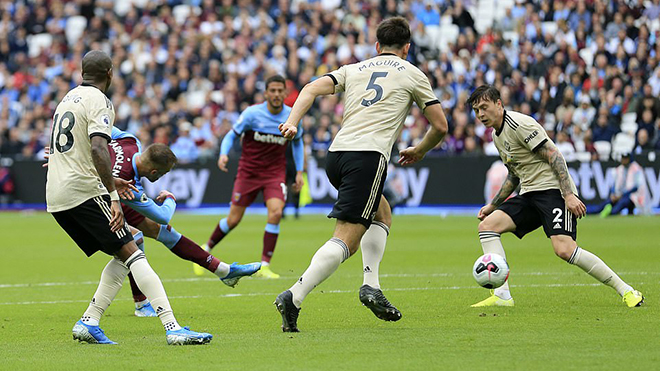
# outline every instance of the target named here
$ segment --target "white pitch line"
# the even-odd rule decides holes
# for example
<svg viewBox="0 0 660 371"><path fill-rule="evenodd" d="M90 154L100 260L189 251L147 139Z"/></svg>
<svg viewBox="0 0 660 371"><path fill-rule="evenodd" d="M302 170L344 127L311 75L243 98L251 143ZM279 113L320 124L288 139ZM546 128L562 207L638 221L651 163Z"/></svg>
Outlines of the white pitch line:
<svg viewBox="0 0 660 371"><path fill-rule="evenodd" d="M98 285L99 281L81 281L77 282L52 282L30 283L8 284L0 284L0 289L7 288L24 288L47 287L86 285ZM466 277L470 274L439 273L429 274L412 274L404 273L402 274L383 274L379 276L382 278L411 278L453 277ZM566 276L581 275L581 271L573 272L521 272L512 274L513 277L524 276ZM176 282L217 282L219 278L175 278L171 279L161 279L163 283ZM660 272L619 272L620 275L628 276L631 275L660 275ZM296 279L300 276L281 276L282 280L291 279ZM342 277L362 277L362 275L352 274L342 275Z"/></svg>
<svg viewBox="0 0 660 371"><path fill-rule="evenodd" d="M213 298L255 297L258 296L269 296L274 297L280 293L249 293L241 294L237 293L236 294L210 295L171 296L168 299L190 299ZM385 291L399 291L403 292L410 291L450 290L482 289L476 286L452 286L430 287L400 288L389 288ZM573 284L548 284L512 285L510 287L519 288L534 288L543 287L547 288L570 287L597 287L603 285L599 283L593 283L589 284L583 283L575 283ZM0 305L33 305L56 304L86 303L90 300L60 300L58 301L35 301L13 302L2 302ZM342 294L349 293L354 294L357 290L321 290L318 291L323 294L329 293L332 294ZM127 298L115 299L115 301L128 301L133 299ZM639 284L645 284L643 282Z"/></svg>

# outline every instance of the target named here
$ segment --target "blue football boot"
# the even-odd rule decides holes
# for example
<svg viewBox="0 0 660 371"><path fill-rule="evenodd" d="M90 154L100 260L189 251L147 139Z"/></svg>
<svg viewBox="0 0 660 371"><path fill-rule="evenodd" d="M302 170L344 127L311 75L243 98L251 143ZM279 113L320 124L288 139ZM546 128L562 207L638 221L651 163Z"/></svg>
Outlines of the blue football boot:
<svg viewBox="0 0 660 371"><path fill-rule="evenodd" d="M104 333L102 329L98 326L91 326L84 323L79 319L74 326L72 330L73 335L73 339L82 342L93 344L118 344L110 340Z"/></svg>
<svg viewBox="0 0 660 371"><path fill-rule="evenodd" d="M213 336L211 334L192 331L188 326L187 326L177 330L171 330L166 332L166 336L168 345L191 345L204 344L208 343L212 340Z"/></svg>
<svg viewBox="0 0 660 371"><path fill-rule="evenodd" d="M253 275L256 272L261 268L261 263L251 263L243 265L239 265L236 261L230 267L229 274L220 280L225 284L233 288L238 282L242 277Z"/></svg>
<svg viewBox="0 0 660 371"><path fill-rule="evenodd" d="M150 303L151 302L148 302L142 306L136 307L134 314L138 317L157 317L157 314Z"/></svg>

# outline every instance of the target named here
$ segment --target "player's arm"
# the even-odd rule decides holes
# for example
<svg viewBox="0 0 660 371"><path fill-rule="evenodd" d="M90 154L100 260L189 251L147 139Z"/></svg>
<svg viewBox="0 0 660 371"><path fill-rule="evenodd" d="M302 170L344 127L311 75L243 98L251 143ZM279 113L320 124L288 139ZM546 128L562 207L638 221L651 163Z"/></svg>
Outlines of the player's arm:
<svg viewBox="0 0 660 371"><path fill-rule="evenodd" d="M507 177L497 193L491 202L480 210L478 214L478 219L483 220L487 216L497 209L513 192L517 188L520 183L519 177L514 174L507 165L508 173Z"/></svg>
<svg viewBox="0 0 660 371"><path fill-rule="evenodd" d="M161 195L159 195L159 200L164 199L161 205L160 205L150 198L146 196L143 191L139 192L134 192L135 198L132 200L122 200L123 203L144 216L160 224L168 224L173 216L176 209L176 201L173 195L169 192L165 191L161 191Z"/></svg>
<svg viewBox="0 0 660 371"><path fill-rule="evenodd" d="M91 154L94 165L104 186L110 194L110 196L112 203L112 217L110 223L111 228L114 233L123 227L124 221L123 215L119 201L119 196L115 188L114 181L111 169L111 160L107 146L108 146L108 140L107 136L97 135L91 135Z"/></svg>
<svg viewBox="0 0 660 371"><path fill-rule="evenodd" d="M228 171L227 166L228 159L228 155L235 141L238 136L234 130L230 130L225 136L221 142L220 153L218 161L218 166L220 170L226 172Z"/></svg>
<svg viewBox="0 0 660 371"><path fill-rule="evenodd" d="M335 82L330 75L325 75L308 84L303 88L295 102L289 115L285 123L279 125L279 129L284 137L290 140L296 137L298 129L297 125L303 117L305 113L309 110L316 98L321 95L327 95L335 93Z"/></svg>
<svg viewBox="0 0 660 371"><path fill-rule="evenodd" d="M493 199L490 204L494 206L495 208L498 207L513 193L520 183L520 179L509 169L507 177L502 185L500 189Z"/></svg>
<svg viewBox="0 0 660 371"><path fill-rule="evenodd" d="M296 169L296 175L295 182L293 188L295 192L299 192L302 188L304 184L303 173L305 161L304 145L302 135L298 135L292 142L292 147L293 157Z"/></svg>
<svg viewBox="0 0 660 371"><path fill-rule="evenodd" d="M420 161L425 155L429 151L442 141L446 134L448 129L448 124L442 108L441 104L433 104L426 107L424 111L424 115L429 121L431 126L421 141L417 146L411 147L400 152L400 156L399 163L402 165L408 165Z"/></svg>
<svg viewBox="0 0 660 371"><path fill-rule="evenodd" d="M570 176L566 162L563 156L557 148L551 141L547 140L535 150L536 154L543 159L549 164L559 183L561 193L570 212L579 218L586 215L586 207L572 191Z"/></svg>

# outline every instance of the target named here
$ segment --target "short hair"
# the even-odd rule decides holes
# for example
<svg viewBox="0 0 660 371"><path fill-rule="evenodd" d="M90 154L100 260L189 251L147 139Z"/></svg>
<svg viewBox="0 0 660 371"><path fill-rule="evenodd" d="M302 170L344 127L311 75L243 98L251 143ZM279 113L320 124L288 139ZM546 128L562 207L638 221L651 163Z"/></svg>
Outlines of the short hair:
<svg viewBox="0 0 660 371"><path fill-rule="evenodd" d="M269 84L275 82L284 84L286 88L286 80L280 75L274 75L267 78L267 79L265 83L265 89L267 90L269 86Z"/></svg>
<svg viewBox="0 0 660 371"><path fill-rule="evenodd" d="M383 47L389 47L399 49L410 42L411 37L411 33L409 25L406 19L402 17L393 17L382 21L378 26L377 31L377 42Z"/></svg>
<svg viewBox="0 0 660 371"><path fill-rule="evenodd" d="M86 53L82 60L82 70L83 80L94 81L101 81L105 79L109 70L112 68L112 60L106 53L100 50L93 50L87 53Z"/></svg>
<svg viewBox="0 0 660 371"><path fill-rule="evenodd" d="M466 103L470 108L482 101L487 101L496 102L501 99L499 90L492 85L482 85L475 89L472 93L468 99Z"/></svg>
<svg viewBox="0 0 660 371"><path fill-rule="evenodd" d="M160 170L165 169L170 170L178 161L176 156L168 146L160 143L155 143L148 146L143 152L144 159L151 165L155 167Z"/></svg>

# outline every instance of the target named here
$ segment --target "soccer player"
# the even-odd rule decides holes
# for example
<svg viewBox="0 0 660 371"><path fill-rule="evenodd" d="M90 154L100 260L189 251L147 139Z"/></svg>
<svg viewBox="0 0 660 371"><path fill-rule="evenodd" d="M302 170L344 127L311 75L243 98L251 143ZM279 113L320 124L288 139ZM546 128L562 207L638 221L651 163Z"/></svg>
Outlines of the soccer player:
<svg viewBox="0 0 660 371"><path fill-rule="evenodd" d="M112 81L113 74L112 61L106 53L94 49L84 56L82 62L82 84L68 92L58 105L54 114L50 146L52 152L48 161L46 192L47 209L59 224L88 257L100 250L113 257L102 272L100 283L87 310L73 328L73 338L82 342L102 344L116 344L107 337L99 326L101 316L111 303L121 286L126 274L130 271L153 305L166 331L167 344L179 345L208 343L212 338L211 334L195 332L180 326L175 318L165 291L159 278L150 266L143 252L137 248L122 214L119 197L113 182L108 145L115 115L113 106L105 94Z"/></svg>
<svg viewBox="0 0 660 371"><path fill-rule="evenodd" d="M265 278L275 279L280 277L270 269L270 262L274 252L280 229L279 225L286 198L286 148L288 141L279 132L278 125L285 121L289 115L291 108L283 104L286 89L284 77L276 75L266 79L264 96L267 102L249 107L240 115L232 130L224 138L221 145L218 168L227 173L228 154L236 138L242 136L242 153L240 158L237 176L235 181L229 215L220 221L207 242L203 247L208 252L239 224L248 206L253 203L258 194L262 191L267 210L267 222L263 238L262 267L254 276ZM299 192L303 185L304 151L301 129L293 140L293 153L296 169L294 191ZM204 272L198 266L194 266L196 274L200 275Z"/></svg>
<svg viewBox="0 0 660 371"><path fill-rule="evenodd" d="M478 212L478 217L481 221L478 228L480 240L484 253L494 253L506 257L500 238L501 233L511 232L520 238L542 226L546 235L550 239L556 255L571 264L576 265L599 281L615 289L629 308L643 304L644 296L625 282L597 256L576 245L577 219L586 215L586 207L578 197L576 187L569 173L565 160L540 124L531 117L517 112L504 110L499 92L494 86L484 85L477 88L466 102L472 107L477 118L485 125L495 130L494 141L502 160L508 168L508 175L501 188L492 201ZM497 288L491 296L471 307L498 306L514 306L507 281L503 286ZM520 194L507 200L520 183Z"/></svg>
<svg viewBox="0 0 660 371"><path fill-rule="evenodd" d="M399 16L382 21L377 30L376 57L354 64L344 66L306 85L301 92L286 122L279 128L286 138L295 138L298 133L296 125L310 107L317 96L345 92L345 110L341 128L329 149L326 161L326 171L329 179L338 192L338 198L329 217L337 219L333 236L314 255L308 268L291 288L277 296L275 304L282 317L282 331L298 333L297 320L302 302L311 291L329 276L362 245L364 281L359 292L360 301L382 320L395 321L401 318L401 313L383 296L378 280L378 269L383 256L391 222L391 209L382 194L391 149L400 132L413 100L420 107L432 126L418 145L401 151L399 162L403 165L412 164L422 159L426 153L441 141L447 130L446 118L425 74L406 60L410 45L411 33L407 21Z"/></svg>
<svg viewBox="0 0 660 371"><path fill-rule="evenodd" d="M133 236L136 241L142 240L143 236L158 240L180 258L194 262L219 277L223 283L231 287L235 286L240 278L250 275L259 270L261 263L241 265L236 263L229 265L221 261L201 248L195 243L175 230L169 223L176 209L176 200L173 194L163 189L155 201L146 195L141 184L141 178L145 177L153 183L170 171L177 161L176 157L169 147L158 143L150 145L143 152L139 140L133 135L113 127L109 149L112 165L112 174L114 178L132 182L135 189L128 199L122 199L122 207L127 223L141 231ZM136 307L135 315L141 317L152 317L157 315L146 297L139 288L129 272L129 280Z"/></svg>

